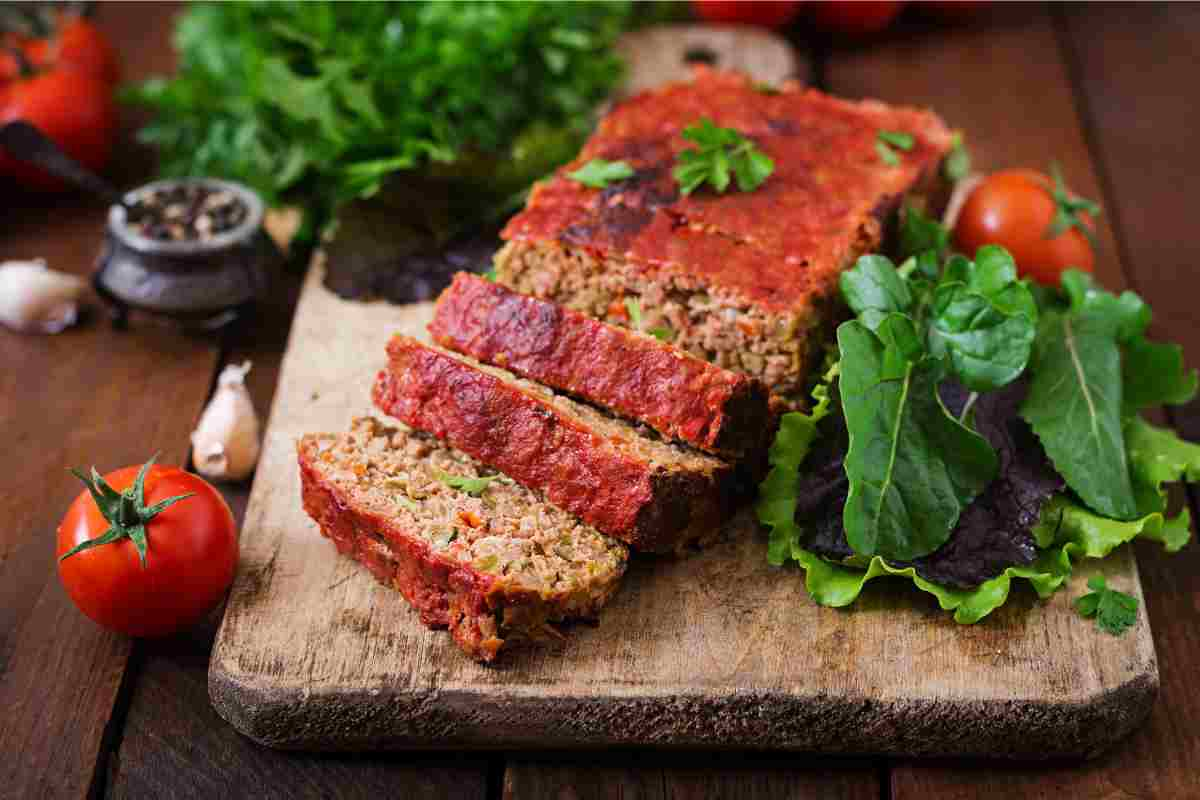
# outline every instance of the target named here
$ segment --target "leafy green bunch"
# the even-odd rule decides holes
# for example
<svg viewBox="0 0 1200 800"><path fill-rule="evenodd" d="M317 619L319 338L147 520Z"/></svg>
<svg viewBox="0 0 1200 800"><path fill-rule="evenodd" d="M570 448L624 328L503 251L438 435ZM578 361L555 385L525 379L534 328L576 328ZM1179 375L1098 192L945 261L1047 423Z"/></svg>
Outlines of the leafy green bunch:
<svg viewBox="0 0 1200 800"><path fill-rule="evenodd" d="M841 293L858 318L840 326L836 335L841 356L841 397L851 444L844 464L851 488L845 511L846 538L857 554L909 560L931 553L948 540L962 510L997 476L998 458L988 442L970 427L965 408L962 420L951 415L938 396L938 385L952 377L973 391L994 391L1022 374L1030 357L1038 315L1036 303L1026 283L1018 279L1014 261L1002 247L982 247L973 262L958 254L941 263L936 249L911 257L899 270L885 256L864 256L841 279Z"/></svg>
<svg viewBox="0 0 1200 800"><path fill-rule="evenodd" d="M1013 578L1025 579L1045 598L1064 585L1077 558L1101 558L1135 537L1160 542L1173 553L1190 539L1190 517L1186 509L1168 517L1165 483L1200 480L1200 447L1146 421L1138 412L1151 406L1189 402L1197 392L1197 372L1184 370L1181 348L1145 338L1151 311L1135 293L1106 293L1085 274L1068 270L1057 290L1031 286L1018 278L1011 257L1000 248L982 247L972 260L947 253L948 231L909 209L901 228L901 249L908 257L899 268L880 256L866 256L842 277L840 290L857 317L839 327L837 359L814 388L811 411L785 414L770 454L772 468L760 489L757 516L772 531L767 560L776 565L795 559L806 571L806 587L817 602L835 606L851 604L867 582L881 575L905 575L962 623L974 623L1005 602ZM1015 566L969 590L943 586L922 578L912 566L897 565L938 549L952 533L962 511L996 475L995 453L971 426L970 399L957 419L947 411L936 391L942 381L953 378L975 393L991 392L1024 375L1031 385L1019 409L1069 489L1047 501L1032 532L1039 553L1032 564ZM803 548L796 519L796 475L818 434L819 421L834 412L830 389L836 379L850 443L844 466L850 489L842 517L847 540L856 555L847 563L833 563ZM1098 591L1080 602L1081 613L1100 615L1101 628L1115 632L1126 625L1132 609L1128 598Z"/></svg>
<svg viewBox="0 0 1200 800"><path fill-rule="evenodd" d="M215 175L244 181L273 202L286 199L323 212L349 198L372 193L390 172L441 165L520 186L569 158L592 123L592 110L617 82L622 67L611 46L633 13L629 2L566 4L547 2L401 3L241 2L191 4L179 19L175 39L180 64L175 78L151 80L126 92L127 99L153 110L154 120L141 131L142 140L158 147L162 172L171 175Z"/></svg>

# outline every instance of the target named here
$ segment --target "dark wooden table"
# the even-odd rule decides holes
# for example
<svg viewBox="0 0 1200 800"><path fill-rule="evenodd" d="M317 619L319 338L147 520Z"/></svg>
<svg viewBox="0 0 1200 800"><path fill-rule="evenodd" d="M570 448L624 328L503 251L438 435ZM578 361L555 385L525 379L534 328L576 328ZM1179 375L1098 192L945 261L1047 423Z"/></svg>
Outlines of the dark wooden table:
<svg viewBox="0 0 1200 800"><path fill-rule="evenodd" d="M810 798L1200 798L1200 694L1189 686L1200 657L1200 545L1168 559L1155 546L1137 549L1163 678L1160 695L1144 728L1108 755L1082 765L938 762L741 753L409 753L357 756L280 753L255 746L219 719L208 703L205 671L219 612L197 630L165 640L136 642L100 629L73 609L53 569L53 529L79 486L64 467L96 463L103 470L138 461L158 450L165 462L186 463L189 432L223 363L248 357L256 363L249 383L260 411L268 409L298 284L293 276L250 329L215 340L144 327L117 334L99 320L57 337L24 337L0 330L0 435L10 462L0 488L0 796L225 797L391 796L404 798L779 797ZM1184 343L1190 364L1200 364L1200 247L1193 196L1200 183L1200 5L1007 8L970 27L932 26L913 17L878 41L851 47L797 40L814 84L833 92L934 106L954 125L967 129L977 164L985 168L1059 161L1074 188L1105 205L1098 273L1109 287L1133 287L1154 305L1156 336ZM0 259L43 257L55 268L86 274L97 251L104 208L81 199L27 197L17 187L1 186ZM99 21L119 45L129 79L169 71L172 6L107 4L99 8ZM133 115L128 115L126 135L113 174L130 184L145 174L149 155L132 144ZM1166 418L1190 438L1200 440L1200 403ZM249 486L225 492L240 516Z"/></svg>

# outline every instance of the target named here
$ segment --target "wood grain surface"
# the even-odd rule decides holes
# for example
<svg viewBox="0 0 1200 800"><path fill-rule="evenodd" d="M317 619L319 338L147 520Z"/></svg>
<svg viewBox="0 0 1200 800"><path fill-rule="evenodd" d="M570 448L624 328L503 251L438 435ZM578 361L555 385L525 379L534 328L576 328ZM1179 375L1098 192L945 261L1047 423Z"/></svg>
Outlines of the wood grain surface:
<svg viewBox="0 0 1200 800"><path fill-rule="evenodd" d="M53 579L49 541L56 518L76 489L58 468L95 460L102 469L160 447L172 459L183 460L190 415L203 403L217 367L214 342L127 343L91 328L70 334L70 348L0 332L0 431L23 460L0 485L0 505L10 521L0 538L0 697L7 711L0 739L7 753L3 796L229 796L253 790L284 798L388 793L403 797L499 797L520 788L520 797L741 797L745 796L939 798L1035 797L1196 798L1195 764L1200 754L1200 702L1189 683L1200 645L1195 626L1200 569L1195 545L1170 558L1153 546L1137 548L1164 683L1147 725L1106 756L1081 764L996 764L974 760L841 762L826 774L827 757L739 758L727 752L676 756L646 749L580 756L553 752L465 757L454 754L351 756L286 754L259 747L214 717L204 687L214 622L191 635L156 643L130 644L102 633L69 607ZM1040 165L1061 149L1057 129L1042 127L1058 102L1076 112L1087 147L1078 154L1096 170L1107 224L1118 234L1101 265L1106 282L1120 274L1107 259L1120 252L1126 279L1156 307L1155 334L1185 343L1190 363L1200 363L1196 324L1197 252L1190 230L1191 188L1200 178L1195 92L1200 14L1193 5L1079 5L1055 10L1056 30L1024 36L1020 15L1042 13L1030 5L954 26L934 22L910 9L898 28L880 37L842 46L818 40L814 81L828 89L839 65L852 64L856 92L899 99L922 61L941 111L966 130L980 162ZM103 209L75 198L35 198L9 192L0 215L0 258L46 255L54 267L82 272L89 270ZM127 80L169 68L171 3L99 4L97 20L120 50ZM80 426L91 426L88 443L111 447L112 461L75 440L71 423L46 423L84 407L84 401L53 397L60 387L93 389L125 371L116 362L166 369L161 408L118 391L95 392ZM268 407L283 327L246 331L223 343L223 357L256 359L250 387L262 411ZM125 111L126 133L114 177L128 185L151 161L127 142L136 117ZM1172 411L1173 422L1191 439L1200 441L1200 407ZM245 509L248 485L221 488L235 508ZM208 376L187 359L208 352ZM901 50L903 57L871 58L874 50ZM788 35L802 43L806 33L801 22ZM1057 84L1052 92L1028 84Z"/></svg>
<svg viewBox="0 0 1200 800"><path fill-rule="evenodd" d="M0 668L1 748L7 755L0 767L0 793L10 797L73 796L88 792L103 761L104 742L119 733L110 726L131 647L129 639L105 631L77 612L61 587L54 564L55 528L64 509L83 488L66 468L95 464L102 472L144 460L157 451L162 463L186 463L188 434L211 382L219 351L212 343L153 325L140 325L123 334L113 334L93 298L90 322L57 336L18 335L0 327L0 438L16 457L0 483ZM106 207L82 197L34 197L6 187L0 221L0 258L44 258L51 268L84 275L90 272L101 244ZM170 68L172 58L166 48L136 49L142 23L165 25L170 9L148 8L139 19L103 8L99 19L117 44L128 48L124 74L133 79ZM132 118L126 118L124 145L117 153L112 177L126 184L146 174L145 154L129 144Z"/></svg>
<svg viewBox="0 0 1200 800"><path fill-rule="evenodd" d="M426 746L517 747L637 745L750 747L855 752L1048 756L1092 754L1131 730L1144 716L1158 684L1155 659L1146 619L1122 638L1102 637L1069 607L1085 576L1101 570L1111 584L1140 595L1136 568L1128 552L1082 567L1074 585L1042 605L1025 586L983 625L958 626L927 596L885 580L872 584L852 611L820 608L806 597L801 571L767 566L763 535L748 512L727 527L723 542L681 559L635 557L623 586L595 627L577 626L561 645L515 652L497 669L465 659L445 633L425 629L398 593L380 586L352 560L338 556L301 509L293 443L306 432L343 430L354 416L370 412L369 389L390 335L398 331L424 338L432 305L397 306L344 302L322 287L319 259L301 292L243 531L239 569L213 652L209 686L218 712L255 741L286 748L363 749Z"/></svg>

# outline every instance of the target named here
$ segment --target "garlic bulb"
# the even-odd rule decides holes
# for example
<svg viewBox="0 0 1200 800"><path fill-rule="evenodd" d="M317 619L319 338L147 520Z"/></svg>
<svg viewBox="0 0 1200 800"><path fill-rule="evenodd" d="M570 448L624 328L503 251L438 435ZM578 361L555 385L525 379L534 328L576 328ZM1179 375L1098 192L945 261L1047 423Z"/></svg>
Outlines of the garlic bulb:
<svg viewBox="0 0 1200 800"><path fill-rule="evenodd" d="M86 281L81 277L48 269L43 260L29 261L10 261L0 264L0 322L18 331L44 333L58 333L75 322L78 314L78 302L86 287Z"/></svg>
<svg viewBox="0 0 1200 800"><path fill-rule="evenodd" d="M260 452L260 430L259 421L245 384L245 376L252 366L248 361L240 365L227 365L219 376L216 390L191 436L194 466L201 475L218 480L237 481L246 478L253 472Z"/></svg>

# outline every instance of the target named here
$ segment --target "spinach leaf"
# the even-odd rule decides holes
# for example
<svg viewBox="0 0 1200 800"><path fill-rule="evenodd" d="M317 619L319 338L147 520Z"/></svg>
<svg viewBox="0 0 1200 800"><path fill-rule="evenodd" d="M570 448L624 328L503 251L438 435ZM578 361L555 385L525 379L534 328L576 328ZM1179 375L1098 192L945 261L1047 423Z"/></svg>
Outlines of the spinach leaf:
<svg viewBox="0 0 1200 800"><path fill-rule="evenodd" d="M849 306L858 316L860 321L874 332L888 314L895 312L907 313L915 300L906 280L899 273L888 258L877 255L867 255L859 258L853 268L840 275L840 287L843 297Z"/></svg>
<svg viewBox="0 0 1200 800"><path fill-rule="evenodd" d="M845 323L837 329L841 359L841 391L850 443L844 466L851 485L843 516L848 543L860 556L878 555L908 561L934 551L948 539L963 509L998 473L997 457L985 440L949 415L936 391L945 374L945 362L908 349L911 322L895 313L880 323L881 337L857 320Z"/></svg>
<svg viewBox="0 0 1200 800"><path fill-rule="evenodd" d="M949 230L937 220L927 216L911 203L904 207L900 222L900 257L905 259L931 251L935 253L939 262L949 248Z"/></svg>
<svg viewBox="0 0 1200 800"><path fill-rule="evenodd" d="M1021 414L1038 436L1059 473L1089 507L1109 517L1128 521L1138 514L1128 469L1122 423L1122 383L1120 350L1117 339L1118 320L1113 316L1080 307L1064 312L1051 311L1042 317L1033 349L1030 392L1021 408Z"/></svg>
<svg viewBox="0 0 1200 800"><path fill-rule="evenodd" d="M1197 394L1197 371L1184 369L1182 349L1179 345L1158 343L1147 340L1138 334L1125 344L1123 351L1123 399L1127 413L1134 413L1143 408L1160 405L1177 405L1189 402Z"/></svg>
<svg viewBox="0 0 1200 800"><path fill-rule="evenodd" d="M974 262L959 255L948 260L941 282L934 293L929 341L931 352L936 356L948 356L955 376L973 392L993 391L1013 381L1024 371L1029 359L1036 330L1037 306L1026 285L1017 280L1016 266L1008 252L1002 248L990 245L980 248Z"/></svg>

